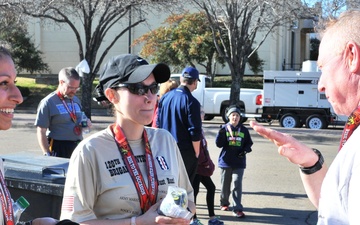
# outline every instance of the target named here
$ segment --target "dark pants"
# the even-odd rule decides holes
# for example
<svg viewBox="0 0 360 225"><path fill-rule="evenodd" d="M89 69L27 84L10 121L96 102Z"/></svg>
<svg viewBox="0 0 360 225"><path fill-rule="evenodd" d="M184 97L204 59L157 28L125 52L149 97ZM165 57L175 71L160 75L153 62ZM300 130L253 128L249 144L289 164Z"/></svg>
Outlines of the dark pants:
<svg viewBox="0 0 360 225"><path fill-rule="evenodd" d="M206 200L209 218L215 216L214 207L214 199L215 195L216 187L212 180L210 176L204 176L197 174L196 175L193 183L194 195L195 205L196 203L196 198L199 192L200 183L202 183L206 189L207 190L206 195ZM193 217L196 218L196 215Z"/></svg>
<svg viewBox="0 0 360 225"><path fill-rule="evenodd" d="M198 158L195 157L195 155L194 151L182 151L180 150L182 156L187 172L189 179L193 187L193 182L197 173Z"/></svg>
<svg viewBox="0 0 360 225"><path fill-rule="evenodd" d="M51 155L57 157L70 158L72 153L80 141L70 141L56 140L49 138L49 143L51 147Z"/></svg>

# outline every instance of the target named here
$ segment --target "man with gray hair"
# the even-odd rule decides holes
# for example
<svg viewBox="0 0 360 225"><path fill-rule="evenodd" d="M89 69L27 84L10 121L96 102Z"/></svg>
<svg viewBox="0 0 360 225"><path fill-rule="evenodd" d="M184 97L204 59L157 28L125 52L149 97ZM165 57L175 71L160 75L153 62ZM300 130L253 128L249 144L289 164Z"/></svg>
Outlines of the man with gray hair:
<svg viewBox="0 0 360 225"><path fill-rule="evenodd" d="M35 122L35 126L37 126L37 137L41 150L45 156L52 156L70 158L73 151L79 142L83 139L81 122L84 114L81 109L81 104L79 98L75 95L80 86L80 77L77 71L71 67L67 67L62 69L61 69L58 75L59 82L57 90L51 93L43 99L41 101L38 106L36 119ZM87 122L85 126L90 127L92 122L86 118Z"/></svg>
<svg viewBox="0 0 360 225"><path fill-rule="evenodd" d="M323 23L325 26L319 30L322 38L319 48L319 54L317 63L322 73L318 85L319 92L324 92L336 114L348 116L348 120L345 124L339 147L339 151L334 160L326 165L326 161L319 150L306 145L290 135L265 127L253 121L250 122L251 127L259 134L273 142L278 148L278 153L299 166L300 174L305 190L310 200L318 210L318 220L317 225L331 225L360 224L360 219L358 213L360 206L360 156L359 145L360 131L359 127L360 123L360 22L360 10L349 10L342 13L337 19L331 18ZM322 146L326 153L326 145Z"/></svg>

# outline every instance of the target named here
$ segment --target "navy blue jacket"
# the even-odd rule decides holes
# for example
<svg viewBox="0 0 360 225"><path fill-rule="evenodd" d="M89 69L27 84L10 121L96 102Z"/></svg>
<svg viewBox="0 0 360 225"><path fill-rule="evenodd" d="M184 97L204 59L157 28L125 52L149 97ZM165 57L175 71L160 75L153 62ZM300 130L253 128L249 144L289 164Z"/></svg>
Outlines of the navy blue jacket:
<svg viewBox="0 0 360 225"><path fill-rule="evenodd" d="M216 137L215 143L217 147L222 148L219 156L218 163L219 168L246 168L246 154L252 151L251 146L252 148L253 142L249 132L247 128L241 124L239 124L235 127L227 123L228 124L222 125ZM230 127L231 132L228 131Z"/></svg>
<svg viewBox="0 0 360 225"><path fill-rule="evenodd" d="M159 128L163 128L169 131L173 136L176 140L180 151L194 151L192 143L194 141L200 141L201 137L202 127L200 105L199 101L192 95L189 89L185 86L180 86L177 88L172 90L164 95L160 100L158 104L158 116L156 124Z"/></svg>

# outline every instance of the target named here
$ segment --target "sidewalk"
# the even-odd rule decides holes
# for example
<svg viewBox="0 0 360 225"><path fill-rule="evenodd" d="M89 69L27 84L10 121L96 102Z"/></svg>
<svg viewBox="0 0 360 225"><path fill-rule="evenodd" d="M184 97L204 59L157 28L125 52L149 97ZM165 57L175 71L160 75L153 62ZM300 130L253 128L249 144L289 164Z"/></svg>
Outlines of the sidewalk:
<svg viewBox="0 0 360 225"><path fill-rule="evenodd" d="M294 129L288 128L284 128L277 126L277 122L270 125L266 123L261 124L278 131L287 133L291 135L300 140L314 139L318 142L336 141L340 140L341 134L343 127L342 125L334 126L330 125L328 129L313 130L304 128L298 128ZM12 128L16 128L35 127L34 122L36 118L36 110L15 110ZM92 122L92 130L100 130L106 127L115 121L115 117L111 115L109 111L105 109L93 109L91 118ZM220 117L216 117L210 121L204 121L203 125L205 129L205 134L207 134L207 128L218 128L223 122ZM250 130L251 135L256 134L249 125L249 121L253 119L247 119L249 120L243 124Z"/></svg>
<svg viewBox="0 0 360 225"><path fill-rule="evenodd" d="M12 128L23 128L27 127L31 128L31 127L35 128L34 124L36 117L36 110L15 110L14 119L13 118ZM102 110L92 110L92 118L91 116L92 124L92 130L98 130L102 129L115 121L115 117L113 115L109 115L109 114L106 109Z"/></svg>
<svg viewBox="0 0 360 225"><path fill-rule="evenodd" d="M219 210L220 182L220 171L217 167L212 178L216 186L215 205L215 213L228 225L242 224L251 225L265 224L270 225L303 225L316 224L316 219L317 215L316 211L307 198L305 192L298 174L298 167L290 163L285 159L278 155L276 146L272 143L256 134L249 126L249 120L244 125L248 127L254 141L253 152L248 155L247 169L244 175L243 186L243 204L245 208L246 217L242 219L238 219L233 216L231 212L227 212ZM296 138L301 140L306 144L315 148L321 149L328 165L337 154L337 148L341 134L341 128L333 128L321 130L311 130L303 128L297 129L286 129L280 127L276 124L271 125L263 124L276 130L290 134ZM13 142L18 143L23 151L25 141L27 151L32 151L29 147L30 141L38 148L36 141L36 133L34 123L36 116L35 111L27 110L16 110L14 117L12 129L5 133L2 138L9 139L9 135L14 138L11 141L13 147L11 152L15 151ZM219 152L219 148L215 147L215 137L220 125L224 123L217 117L211 121L205 121L203 125L210 151L211 157L216 165ZM108 115L106 111L100 112L93 112L92 119L93 126L92 131L97 132L95 131L103 129L115 121L114 116ZM197 217L206 225L207 221L206 188L205 190L201 184L200 192L197 201ZM6 145L6 140L2 143Z"/></svg>

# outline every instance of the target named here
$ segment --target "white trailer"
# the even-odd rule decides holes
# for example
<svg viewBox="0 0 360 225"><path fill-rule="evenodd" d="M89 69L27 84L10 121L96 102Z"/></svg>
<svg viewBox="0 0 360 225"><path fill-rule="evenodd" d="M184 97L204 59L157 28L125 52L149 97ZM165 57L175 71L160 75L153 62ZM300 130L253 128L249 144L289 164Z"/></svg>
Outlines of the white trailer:
<svg viewBox="0 0 360 225"><path fill-rule="evenodd" d="M304 125L308 128L315 129L322 129L326 128L337 118L335 114L332 113L331 106L324 93L320 93L317 88L321 72L286 71L264 71L263 90L263 103L261 120L279 120L279 122L282 127L293 128L298 128Z"/></svg>

